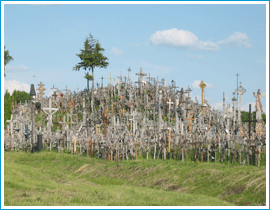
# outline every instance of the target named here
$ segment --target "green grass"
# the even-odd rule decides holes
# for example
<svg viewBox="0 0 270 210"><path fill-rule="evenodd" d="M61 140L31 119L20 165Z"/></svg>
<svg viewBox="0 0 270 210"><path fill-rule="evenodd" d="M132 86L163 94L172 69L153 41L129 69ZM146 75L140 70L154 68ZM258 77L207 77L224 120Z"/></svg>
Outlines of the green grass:
<svg viewBox="0 0 270 210"><path fill-rule="evenodd" d="M18 152L5 152L4 177L4 204L8 206L108 206L213 206L248 205L265 205L266 201L266 167L242 166L208 163L183 162L174 160L148 160L112 162L77 155L65 154L60 154L53 152L30 153Z"/></svg>

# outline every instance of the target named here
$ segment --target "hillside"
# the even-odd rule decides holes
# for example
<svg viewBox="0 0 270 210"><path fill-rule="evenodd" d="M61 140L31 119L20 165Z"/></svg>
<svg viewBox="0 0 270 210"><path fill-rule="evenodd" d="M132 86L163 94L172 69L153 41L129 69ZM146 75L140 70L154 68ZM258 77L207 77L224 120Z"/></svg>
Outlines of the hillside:
<svg viewBox="0 0 270 210"><path fill-rule="evenodd" d="M77 155L65 154L60 154L53 152L30 153L20 152L5 152L4 173L4 204L10 206L111 206L216 206L239 205L243 206L258 205L266 205L266 168L264 167L230 165L223 164L184 162L173 160L149 160L141 159L136 161L111 162Z"/></svg>

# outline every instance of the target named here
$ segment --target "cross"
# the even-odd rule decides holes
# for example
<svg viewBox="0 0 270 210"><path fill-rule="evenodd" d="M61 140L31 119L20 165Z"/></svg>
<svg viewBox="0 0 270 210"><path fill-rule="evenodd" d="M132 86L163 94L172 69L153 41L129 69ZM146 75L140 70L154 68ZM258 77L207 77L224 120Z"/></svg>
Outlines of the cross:
<svg viewBox="0 0 270 210"><path fill-rule="evenodd" d="M241 81L240 83L240 87L236 90L234 91L239 95L239 99L238 112L238 123L240 123L241 119L241 95L245 93L246 91L241 85Z"/></svg>
<svg viewBox="0 0 270 210"><path fill-rule="evenodd" d="M111 84L111 80L116 78L111 78L111 72L110 74L110 78L105 78L110 80L110 84Z"/></svg>
<svg viewBox="0 0 270 210"><path fill-rule="evenodd" d="M62 90L66 92L66 95L69 90L68 88L67 90L67 86L66 84L66 89L64 89Z"/></svg>
<svg viewBox="0 0 270 210"><path fill-rule="evenodd" d="M238 76L239 76L241 75L237 73L236 75L237 77L237 90L238 88ZM238 100L238 94L237 96L237 102Z"/></svg>
<svg viewBox="0 0 270 210"><path fill-rule="evenodd" d="M117 76L120 80L122 83L122 72L120 72L120 76Z"/></svg>
<svg viewBox="0 0 270 210"><path fill-rule="evenodd" d="M169 111L171 109L171 105L175 103L171 102L171 99L169 97L169 101L166 103L169 104Z"/></svg>
<svg viewBox="0 0 270 210"><path fill-rule="evenodd" d="M103 76L101 77L102 81L102 89L103 87L103 78L104 80Z"/></svg>
<svg viewBox="0 0 270 210"><path fill-rule="evenodd" d="M53 84L53 87L51 89L54 91L56 89Z"/></svg>
<svg viewBox="0 0 270 210"><path fill-rule="evenodd" d="M129 78L129 72L133 70L130 69L130 66L128 70L127 69L128 73L128 80Z"/></svg>
<svg viewBox="0 0 270 210"><path fill-rule="evenodd" d="M57 110L58 112L58 108L52 108L52 102L50 97L49 99L49 107L47 108L42 108L44 112L48 115L48 126L51 126L52 124L52 116Z"/></svg>
<svg viewBox="0 0 270 210"><path fill-rule="evenodd" d="M35 79L37 76L35 75L31 76Z"/></svg>
<svg viewBox="0 0 270 210"><path fill-rule="evenodd" d="M166 77L164 80L164 77L161 81L163 82L164 87L166 87L166 81L167 83Z"/></svg>
<svg viewBox="0 0 270 210"><path fill-rule="evenodd" d="M185 120L189 120L189 133L191 133L191 123L194 119L195 118L191 118L191 113L189 113L189 118L185 118Z"/></svg>
<svg viewBox="0 0 270 210"><path fill-rule="evenodd" d="M251 134L250 130L251 132L251 123L253 122L257 122L257 120L251 120L251 104L249 104L249 120L243 122L248 122L249 124L249 140L250 138Z"/></svg>
<svg viewBox="0 0 270 210"><path fill-rule="evenodd" d="M56 99L57 95L55 90L53 95L51 95L55 98L53 99Z"/></svg>
<svg viewBox="0 0 270 210"><path fill-rule="evenodd" d="M150 86L151 81L150 72L149 74L149 78L148 76L149 84Z"/></svg>

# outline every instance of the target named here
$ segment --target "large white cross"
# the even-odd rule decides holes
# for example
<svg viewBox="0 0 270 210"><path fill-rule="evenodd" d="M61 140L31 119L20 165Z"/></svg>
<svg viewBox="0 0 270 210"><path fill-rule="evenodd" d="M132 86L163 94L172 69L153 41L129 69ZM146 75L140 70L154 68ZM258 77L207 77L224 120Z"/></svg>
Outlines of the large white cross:
<svg viewBox="0 0 270 210"><path fill-rule="evenodd" d="M57 110L58 112L58 108L52 108L52 102L50 97L49 100L49 107L47 108L42 108L42 109L48 116L48 126L52 126L52 116Z"/></svg>

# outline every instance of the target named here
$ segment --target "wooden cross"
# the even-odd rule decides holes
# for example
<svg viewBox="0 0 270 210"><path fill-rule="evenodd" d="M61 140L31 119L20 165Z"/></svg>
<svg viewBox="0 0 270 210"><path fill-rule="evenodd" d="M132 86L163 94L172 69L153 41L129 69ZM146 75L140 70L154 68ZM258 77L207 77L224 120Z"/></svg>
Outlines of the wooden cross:
<svg viewBox="0 0 270 210"><path fill-rule="evenodd" d="M116 78L111 78L111 72L110 74L110 78L105 78L110 80L110 84L111 84L111 80Z"/></svg>
<svg viewBox="0 0 270 210"><path fill-rule="evenodd" d="M55 98L53 99L56 99L57 95L55 90L53 95L51 95Z"/></svg>
<svg viewBox="0 0 270 210"><path fill-rule="evenodd" d="M185 120L189 120L189 133L191 133L191 123L193 119L194 121L194 118L191 118L191 111L189 114L189 118L185 118Z"/></svg>

